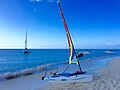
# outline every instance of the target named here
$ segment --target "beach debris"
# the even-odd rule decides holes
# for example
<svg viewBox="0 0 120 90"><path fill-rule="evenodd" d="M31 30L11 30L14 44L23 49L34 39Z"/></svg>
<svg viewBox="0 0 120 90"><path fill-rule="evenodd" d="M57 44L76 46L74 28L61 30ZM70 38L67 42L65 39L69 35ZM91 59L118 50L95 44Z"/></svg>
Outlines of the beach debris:
<svg viewBox="0 0 120 90"><path fill-rule="evenodd" d="M51 68L55 68L56 66L56 64L52 63L50 64L42 65L35 68L31 68L27 69L17 72L9 72L2 74L0 74L0 81L5 80L7 80L17 78L23 76L32 75L30 74L41 72L39 71L44 71ZM66 63L64 62L59 62L59 65L64 64Z"/></svg>
<svg viewBox="0 0 120 90"><path fill-rule="evenodd" d="M33 69L26 69L22 71L21 72L20 74L24 76L25 75L29 75L33 74L35 70Z"/></svg>
<svg viewBox="0 0 120 90"><path fill-rule="evenodd" d="M17 73L13 73L10 72L6 73L3 75L4 78L8 80L11 79L16 78L17 77Z"/></svg>
<svg viewBox="0 0 120 90"><path fill-rule="evenodd" d="M40 66L35 69L37 70L45 70L45 66Z"/></svg>
<svg viewBox="0 0 120 90"><path fill-rule="evenodd" d="M22 76L29 75L33 74L35 70L33 69L28 69L24 70L20 72L12 72L14 73L10 72L3 74L0 75L0 78L4 78L7 79L7 80L16 78Z"/></svg>

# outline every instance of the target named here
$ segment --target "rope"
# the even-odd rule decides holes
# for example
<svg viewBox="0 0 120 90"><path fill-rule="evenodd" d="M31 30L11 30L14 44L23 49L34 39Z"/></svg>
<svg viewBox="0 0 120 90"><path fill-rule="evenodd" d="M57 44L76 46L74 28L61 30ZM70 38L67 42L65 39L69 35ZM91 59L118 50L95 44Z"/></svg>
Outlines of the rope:
<svg viewBox="0 0 120 90"><path fill-rule="evenodd" d="M68 65L64 71L63 70L62 74L66 72L69 66L69 63Z"/></svg>

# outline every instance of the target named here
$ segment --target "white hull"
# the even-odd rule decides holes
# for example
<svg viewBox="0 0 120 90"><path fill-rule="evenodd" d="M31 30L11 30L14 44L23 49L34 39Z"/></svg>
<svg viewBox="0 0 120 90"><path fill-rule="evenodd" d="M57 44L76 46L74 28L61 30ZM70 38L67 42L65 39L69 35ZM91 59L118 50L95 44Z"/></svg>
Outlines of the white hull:
<svg viewBox="0 0 120 90"><path fill-rule="evenodd" d="M77 52L79 53L83 53L84 55L87 54L91 54L91 53L87 51L82 51L84 52Z"/></svg>
<svg viewBox="0 0 120 90"><path fill-rule="evenodd" d="M91 53L87 51L85 51L81 53L85 54L89 54Z"/></svg>
<svg viewBox="0 0 120 90"><path fill-rule="evenodd" d="M89 82L93 80L92 75L90 74L79 74L81 75L76 75L67 77L63 76L55 77L48 77L44 78L44 81L53 82Z"/></svg>
<svg viewBox="0 0 120 90"><path fill-rule="evenodd" d="M113 53L115 52L109 51L105 51L105 53Z"/></svg>

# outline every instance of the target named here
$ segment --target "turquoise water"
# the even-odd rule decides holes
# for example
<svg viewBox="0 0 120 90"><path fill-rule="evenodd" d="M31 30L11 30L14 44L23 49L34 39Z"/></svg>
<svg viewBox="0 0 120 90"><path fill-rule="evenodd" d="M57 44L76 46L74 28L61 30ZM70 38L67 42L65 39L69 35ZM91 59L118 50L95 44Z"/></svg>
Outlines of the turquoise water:
<svg viewBox="0 0 120 90"><path fill-rule="evenodd" d="M66 49L32 49L28 50L32 53L26 54L24 54L22 49L1 49L0 52L0 74L6 73L9 72L17 72L25 69L39 67L37 66L43 65L50 64L52 63L57 65L57 63L62 62L64 62L68 60L68 50ZM120 50L112 50L116 53L111 54L107 54L103 52L106 50L102 49L90 49L90 54L86 54L84 57L80 58L80 60L84 60L90 58L100 57L102 58L91 60L93 61L89 63L87 62L85 66L85 62L83 65L82 63L82 67L88 68L87 67L89 66L94 68L99 66L103 66L106 62L108 60L103 58L109 58L116 57L120 55ZM85 51L83 50L76 50L79 51Z"/></svg>

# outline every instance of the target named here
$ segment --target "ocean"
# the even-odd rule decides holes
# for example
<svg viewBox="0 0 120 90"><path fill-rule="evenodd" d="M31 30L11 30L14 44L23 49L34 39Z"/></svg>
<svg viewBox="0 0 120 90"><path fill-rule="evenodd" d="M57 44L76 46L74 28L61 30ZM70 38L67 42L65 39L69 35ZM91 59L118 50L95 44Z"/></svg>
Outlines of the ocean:
<svg viewBox="0 0 120 90"><path fill-rule="evenodd" d="M45 66L49 64L50 65L56 66L62 64L60 63L64 62L68 61L68 55L69 57L68 50L69 49L29 49L30 53L26 54L24 54L22 49L0 49L0 74L2 74L10 72L18 72L23 70L32 68L36 68L40 66ZM82 66L86 68L92 67L91 68L93 69L98 68L104 66L109 59L109 58L118 57L120 56L120 50L116 49L112 50L115 52L113 53L107 53L103 52L107 50L104 49L88 49L90 50L86 50L90 52L90 54L85 54L85 56L80 58L79 60L82 61L82 60L86 60L94 58L94 60L90 63L83 63ZM84 49L80 50L78 49L75 51L85 51Z"/></svg>

